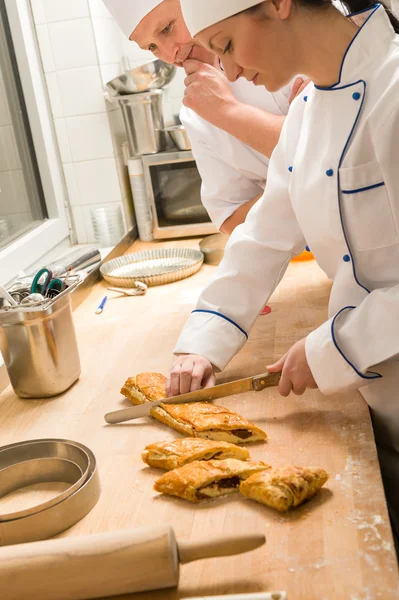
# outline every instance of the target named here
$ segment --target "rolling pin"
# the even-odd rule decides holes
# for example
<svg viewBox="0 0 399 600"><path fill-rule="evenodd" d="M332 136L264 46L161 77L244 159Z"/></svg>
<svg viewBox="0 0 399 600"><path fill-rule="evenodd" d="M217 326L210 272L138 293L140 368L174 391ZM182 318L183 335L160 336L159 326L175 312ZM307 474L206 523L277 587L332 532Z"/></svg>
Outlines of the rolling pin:
<svg viewBox="0 0 399 600"><path fill-rule="evenodd" d="M43 600L76 600L97 598L176 587L179 581L180 564L213 557L234 555L256 549L266 542L263 534L251 534L218 538L197 543L177 541L173 529L167 526L151 527L81 537L49 540L0 548L0 600L26 600L32 598Z"/></svg>

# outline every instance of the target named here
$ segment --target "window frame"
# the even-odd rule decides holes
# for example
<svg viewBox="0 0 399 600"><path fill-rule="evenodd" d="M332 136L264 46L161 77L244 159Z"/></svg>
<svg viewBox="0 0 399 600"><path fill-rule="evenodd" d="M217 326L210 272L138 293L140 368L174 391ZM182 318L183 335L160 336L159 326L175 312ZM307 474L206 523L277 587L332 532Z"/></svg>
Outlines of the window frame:
<svg viewBox="0 0 399 600"><path fill-rule="evenodd" d="M53 119L46 86L31 8L28 0L5 0L9 23L29 120L48 214L48 219L4 248L0 250L0 283L7 283L21 271L38 260L72 234L67 215L68 198L58 145L56 139Z"/></svg>

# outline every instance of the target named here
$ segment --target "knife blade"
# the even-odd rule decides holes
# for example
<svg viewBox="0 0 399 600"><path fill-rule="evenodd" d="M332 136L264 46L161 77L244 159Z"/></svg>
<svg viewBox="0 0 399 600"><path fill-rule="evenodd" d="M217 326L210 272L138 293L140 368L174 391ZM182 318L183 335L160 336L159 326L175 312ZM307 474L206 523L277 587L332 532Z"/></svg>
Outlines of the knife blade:
<svg viewBox="0 0 399 600"><path fill-rule="evenodd" d="M147 416L149 416L152 408L165 404L179 404L195 402L203 402L251 391L260 391L266 388L278 385L281 377L281 373L265 373L263 374L230 382L173 397L159 401L146 403L141 405L130 408L112 412L105 415L105 421L109 424L117 424Z"/></svg>

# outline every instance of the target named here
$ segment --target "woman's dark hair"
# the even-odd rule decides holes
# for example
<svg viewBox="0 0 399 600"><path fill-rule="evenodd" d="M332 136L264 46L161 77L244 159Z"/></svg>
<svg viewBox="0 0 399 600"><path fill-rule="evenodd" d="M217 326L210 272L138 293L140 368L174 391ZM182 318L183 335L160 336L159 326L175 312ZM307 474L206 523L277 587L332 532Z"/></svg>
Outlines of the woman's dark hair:
<svg viewBox="0 0 399 600"><path fill-rule="evenodd" d="M357 13L372 7L377 4L381 4L385 9L387 13L391 23L396 33L399 33L399 20L387 6L384 2L376 0L342 0L341 2L348 10L350 14ZM318 5L331 4L330 0L298 0L301 4L306 5Z"/></svg>
<svg viewBox="0 0 399 600"><path fill-rule="evenodd" d="M377 4L381 4L384 8L396 33L399 33L399 20L383 1L375 0L341 0L341 3L346 7L350 14L357 13L372 7ZM294 0L301 4L310 7L323 8L332 4L332 0ZM256 11L259 5L257 5L242 12L252 11Z"/></svg>

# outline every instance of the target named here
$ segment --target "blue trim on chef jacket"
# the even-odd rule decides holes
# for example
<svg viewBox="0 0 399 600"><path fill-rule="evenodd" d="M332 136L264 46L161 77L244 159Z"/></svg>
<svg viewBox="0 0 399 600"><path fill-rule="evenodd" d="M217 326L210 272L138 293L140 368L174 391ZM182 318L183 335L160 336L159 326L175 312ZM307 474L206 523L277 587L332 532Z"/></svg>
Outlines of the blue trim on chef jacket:
<svg viewBox="0 0 399 600"><path fill-rule="evenodd" d="M197 309L197 310L192 311L192 314L197 313L206 313L215 315L227 321L232 324L242 332L246 337L248 340L248 335L244 329L243 329L236 323L231 319L223 314L208 310L201 310Z"/></svg>
<svg viewBox="0 0 399 600"><path fill-rule="evenodd" d="M374 14L379 8L383 8L381 4L376 4L363 9L358 12L350 14L347 18L355 16L374 9L369 16L358 30L351 42L347 48L343 57L341 64L338 81L330 87L323 87L315 85L314 88L321 90L330 90L338 86L341 82L342 73L345 60L350 49L357 37L360 33L368 21Z"/></svg>
<svg viewBox="0 0 399 600"><path fill-rule="evenodd" d="M339 88L323 88L324 91L333 92L338 91L355 86L361 83L364 89L362 98L355 121L348 137L340 158L338 167L337 188L338 202L341 224L344 237L351 259L354 278L357 284L369 294L370 290L361 284L357 276L356 267L353 254L350 246L348 237L345 228L341 204L341 196L340 173L339 169L341 168L344 158L347 149L361 114L365 99L367 85L364 80L358 80L356 82L342 86Z"/></svg>
<svg viewBox="0 0 399 600"><path fill-rule="evenodd" d="M343 194L352 194L359 193L365 191L366 191L380 187L385 186L385 182L380 182L380 183L365 187L352 190L341 190Z"/></svg>
<svg viewBox="0 0 399 600"><path fill-rule="evenodd" d="M340 158L338 170L337 185L338 202L341 224L344 236L352 262L352 266L354 278L357 284L369 294L370 290L361 284L357 276L356 267L353 254L350 246L348 237L345 228L342 211L340 190L341 192L340 169L342 165L346 151L348 147L361 114L365 99L367 85L364 80L360 80L338 89L344 89L362 83L364 87L363 96L359 108L358 113Z"/></svg>
<svg viewBox="0 0 399 600"><path fill-rule="evenodd" d="M366 372L371 374L368 376L363 374L353 365L340 348L337 342L335 335L334 329L335 323L337 319L341 313L347 310L352 310L357 308L353 306L348 306L340 310L335 316L332 322L331 331L333 342L336 348L341 355L350 366L351 366L358 376L364 379L373 379L382 378L382 375L370 371Z"/></svg>

